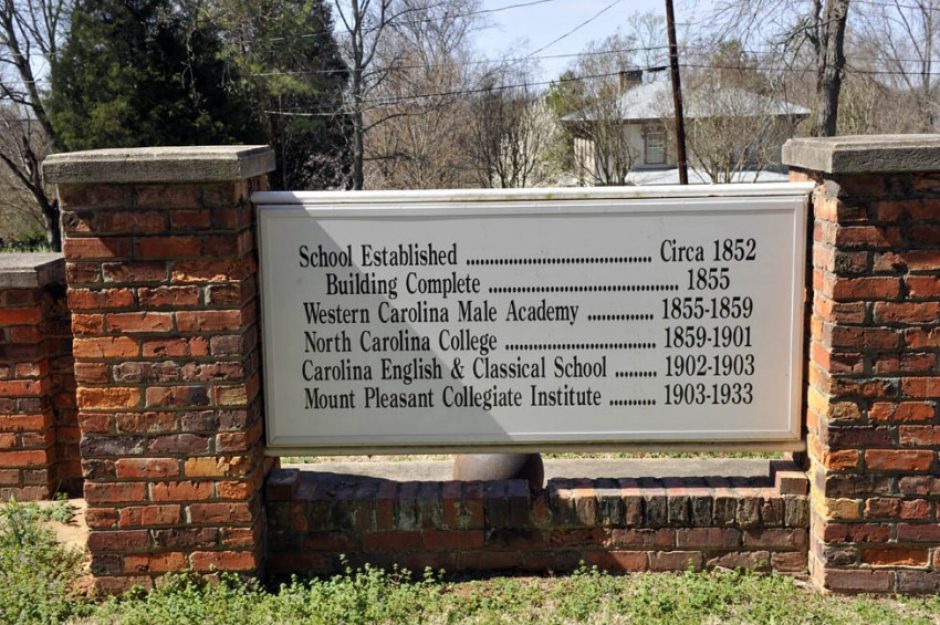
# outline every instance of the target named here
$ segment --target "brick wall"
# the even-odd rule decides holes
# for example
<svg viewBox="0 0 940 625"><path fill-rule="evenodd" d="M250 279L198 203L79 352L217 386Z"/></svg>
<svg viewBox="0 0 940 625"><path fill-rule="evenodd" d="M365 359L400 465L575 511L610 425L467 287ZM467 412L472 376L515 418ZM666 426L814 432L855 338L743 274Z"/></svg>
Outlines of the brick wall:
<svg viewBox="0 0 940 625"><path fill-rule="evenodd" d="M81 450L92 572L101 591L117 591L134 584L149 586L155 576L173 570L256 572L262 565L265 543L260 489L271 462L263 457L258 334L257 271L251 190L265 187L265 175L241 175L237 166L245 148L219 148L208 157L198 149L182 160L164 151L130 150L89 153L89 160L102 159L88 172L46 164L46 175L57 181L64 233L68 303L71 309ZM162 182L202 176L197 168L207 162L206 182ZM217 167L235 162L236 173L218 175Z"/></svg>
<svg viewBox="0 0 940 625"><path fill-rule="evenodd" d="M790 177L818 182L814 198L813 268L814 302L812 319L807 421L812 501L811 567L816 584L830 590L915 593L940 591L940 458L940 420L937 407L940 389L940 173L879 173L876 168L890 166L891 159L871 158L866 166L876 171L837 173L799 169ZM807 162L794 157L794 166Z"/></svg>
<svg viewBox="0 0 940 625"><path fill-rule="evenodd" d="M53 254L9 254L0 259L0 499L36 500L49 498L57 490L73 491L80 486L81 476L78 461L78 439L74 395L68 310L66 306L62 258Z"/></svg>
<svg viewBox="0 0 940 625"><path fill-rule="evenodd" d="M454 571L518 570L535 572L572 571L580 562L618 571L677 571L718 566L790 573L805 573L808 538L808 486L804 472L780 469L770 478L703 478L550 480L546 489L531 494L525 480L482 482L406 482L280 469L270 475L266 489L271 571L278 574L339 572L342 568L341 553L350 564L401 565L419 570L426 566Z"/></svg>

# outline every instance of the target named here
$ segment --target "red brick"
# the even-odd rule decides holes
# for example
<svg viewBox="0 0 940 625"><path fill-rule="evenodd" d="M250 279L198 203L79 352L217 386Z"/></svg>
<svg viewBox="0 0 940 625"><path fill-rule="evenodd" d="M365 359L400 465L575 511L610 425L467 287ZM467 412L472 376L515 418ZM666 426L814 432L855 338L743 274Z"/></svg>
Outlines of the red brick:
<svg viewBox="0 0 940 625"><path fill-rule="evenodd" d="M895 349L899 346L900 336L894 329L878 328L867 328L851 326L834 326L831 331L831 343L832 347L878 349Z"/></svg>
<svg viewBox="0 0 940 625"><path fill-rule="evenodd" d="M47 450L18 450L16 451L0 451L0 467L11 467L22 468L47 466L52 463L52 458Z"/></svg>
<svg viewBox="0 0 940 625"><path fill-rule="evenodd" d="M109 331L120 333L157 333L168 332L173 329L173 318L171 313L141 312L130 312L126 313L111 313L105 316Z"/></svg>
<svg viewBox="0 0 940 625"><path fill-rule="evenodd" d="M940 250L911 250L900 253L902 260L909 270L914 271L936 271L940 270Z"/></svg>
<svg viewBox="0 0 940 625"><path fill-rule="evenodd" d="M898 228L894 227L866 226L841 226L836 229L835 238L835 243L838 247L847 249L860 248L873 248L880 249L895 248L900 244L901 240Z"/></svg>
<svg viewBox="0 0 940 625"><path fill-rule="evenodd" d="M201 242L198 236L159 236L157 237L140 237L137 242L137 250L140 257L148 259L187 257L193 257L201 255Z"/></svg>
<svg viewBox="0 0 940 625"><path fill-rule="evenodd" d="M134 210L135 211L102 211L97 214L96 232L125 234L140 233L160 233L166 229L166 222L165 215L159 212Z"/></svg>
<svg viewBox="0 0 940 625"><path fill-rule="evenodd" d="M209 354L209 339L202 337L194 337L190 338L154 339L143 340L142 353L143 357L154 357L205 356Z"/></svg>
<svg viewBox="0 0 940 625"><path fill-rule="evenodd" d="M909 232L909 238L912 243L916 245L929 245L931 246L940 245L940 225L915 224L910 227Z"/></svg>
<svg viewBox="0 0 940 625"><path fill-rule="evenodd" d="M432 550L459 551L479 549L483 547L484 543L484 532L480 530L451 531L427 530L422 533L423 544L425 548Z"/></svg>
<svg viewBox="0 0 940 625"><path fill-rule="evenodd" d="M0 326L17 325L38 324L42 318L42 314L40 308L4 308L0 307Z"/></svg>
<svg viewBox="0 0 940 625"><path fill-rule="evenodd" d="M918 499L916 500L910 500L902 501L899 509L898 517L904 520L927 520L931 518L931 505L929 501L924 499Z"/></svg>
<svg viewBox="0 0 940 625"><path fill-rule="evenodd" d="M613 571L636 572L644 571L648 569L648 561L647 552L643 551L594 551L585 553L585 560L588 565L597 566L602 569Z"/></svg>
<svg viewBox="0 0 940 625"><path fill-rule="evenodd" d="M924 542L940 543L940 523L920 524L902 524L897 525L897 537L899 541Z"/></svg>
<svg viewBox="0 0 940 625"><path fill-rule="evenodd" d="M901 402L896 404L887 402L875 402L869 410L869 418L874 421L916 422L932 420L935 416L936 410L932 404L921 402Z"/></svg>
<svg viewBox="0 0 940 625"><path fill-rule="evenodd" d="M100 314L86 314L74 313L71 317L71 328L74 335L80 335L84 334L93 335L102 334L104 331L104 315Z"/></svg>
<svg viewBox="0 0 940 625"><path fill-rule="evenodd" d="M678 529L676 533L676 544L679 549L687 548L708 549L723 549L732 550L738 548L741 544L741 534L739 530L730 528L694 528L690 529Z"/></svg>
<svg viewBox="0 0 940 625"><path fill-rule="evenodd" d="M72 311L106 309L117 309L126 308L133 305L134 301L131 289L119 289L92 290L84 289L69 289L67 298L69 307Z"/></svg>
<svg viewBox="0 0 940 625"><path fill-rule="evenodd" d="M124 571L127 573L164 573L174 571L178 571L186 568L187 563L185 554L180 552L172 552L170 553L144 554L128 555L123 557Z"/></svg>
<svg viewBox="0 0 940 625"><path fill-rule="evenodd" d="M243 279L251 269L251 265L239 259L200 259L175 262L171 277L172 281L180 283L197 282L227 282Z"/></svg>
<svg viewBox="0 0 940 625"><path fill-rule="evenodd" d="M930 275L908 275L905 279L905 284L908 290L908 297L915 299L927 298L937 300L940 296L940 278ZM937 322L937 317L936 315L930 321Z"/></svg>
<svg viewBox="0 0 940 625"><path fill-rule="evenodd" d="M703 565L703 554L699 551L674 551L664 552L651 552L649 555L649 569L652 571L675 571L700 570Z"/></svg>
<svg viewBox="0 0 940 625"><path fill-rule="evenodd" d="M44 384L45 380L0 380L0 397L38 397L45 394Z"/></svg>
<svg viewBox="0 0 940 625"><path fill-rule="evenodd" d="M908 377L901 380L901 390L903 394L915 398L940 398L940 377Z"/></svg>
<svg viewBox="0 0 940 625"><path fill-rule="evenodd" d="M204 229L211 226L211 215L209 210L197 209L195 210L174 210L169 212L171 228L175 230Z"/></svg>
<svg viewBox="0 0 940 625"><path fill-rule="evenodd" d="M87 507L84 513L84 519L89 528L96 529L101 529L112 528L116 526L118 517L118 511L111 507L103 508Z"/></svg>
<svg viewBox="0 0 940 625"><path fill-rule="evenodd" d="M873 368L874 373L878 375L883 375L897 373L930 373L934 370L937 360L937 354L923 353L913 354L907 353L905 354L880 355L874 363Z"/></svg>
<svg viewBox="0 0 940 625"><path fill-rule="evenodd" d="M109 259L126 258L130 256L130 239L121 237L113 237L99 238L91 237L89 238L67 238L63 244L63 252L66 258L70 260Z"/></svg>
<svg viewBox="0 0 940 625"><path fill-rule="evenodd" d="M826 569L823 575L825 588L836 591L851 592L889 592L893 590L893 573L888 571L881 571L858 569Z"/></svg>
<svg viewBox="0 0 940 625"><path fill-rule="evenodd" d="M179 476L179 460L174 458L122 458L115 461L116 477L121 478L163 478Z"/></svg>
<svg viewBox="0 0 940 625"><path fill-rule="evenodd" d="M940 446L940 426L934 426L926 425L924 426L901 426L899 429L899 438L901 445L908 446Z"/></svg>
<svg viewBox="0 0 940 625"><path fill-rule="evenodd" d="M916 323L936 323L940 317L940 302L922 302L918 303L910 302L897 303L891 302L876 302L874 309L874 321L882 323L899 323L903 324Z"/></svg>
<svg viewBox="0 0 940 625"><path fill-rule="evenodd" d="M935 328L914 328L906 329L904 333L905 342L908 348L916 349L940 347L940 327Z"/></svg>
<svg viewBox="0 0 940 625"><path fill-rule="evenodd" d="M190 184L142 184L135 185L136 199L137 206L143 208L182 208L199 209L202 204L202 185Z"/></svg>
<svg viewBox="0 0 940 625"><path fill-rule="evenodd" d="M823 529L823 539L827 542L841 542L845 543L860 542L869 542L876 543L885 542L891 537L891 527L886 524L860 524L826 523Z"/></svg>
<svg viewBox="0 0 940 625"><path fill-rule="evenodd" d="M877 450L867 450L864 455L866 468L871 470L882 471L928 471L933 463L935 454L930 451L900 450L879 449Z"/></svg>
<svg viewBox="0 0 940 625"><path fill-rule="evenodd" d="M248 503L195 503L188 506L190 524L213 524L246 523L253 521L252 505Z"/></svg>
<svg viewBox="0 0 940 625"><path fill-rule="evenodd" d="M129 387L86 387L77 389L76 395L79 406L83 409L112 409L137 407L140 401L140 389Z"/></svg>
<svg viewBox="0 0 940 625"><path fill-rule="evenodd" d="M140 482L120 482L110 483L86 481L84 487L84 495L89 504L96 503L141 502L147 499L147 484Z"/></svg>
<svg viewBox="0 0 940 625"><path fill-rule="evenodd" d="M148 530L120 530L116 531L90 531L87 541L87 547L92 552L107 552L140 551L148 549L150 544Z"/></svg>
<svg viewBox="0 0 940 625"><path fill-rule="evenodd" d="M193 569L198 572L205 572L213 570L226 571L254 571L258 566L258 558L253 552L233 552L195 551L190 556L190 563Z"/></svg>
<svg viewBox="0 0 940 625"><path fill-rule="evenodd" d="M824 292L836 301L859 300L898 299L900 292L900 280L892 277L866 277L854 279L842 278L835 280L830 290L825 288Z"/></svg>
<svg viewBox="0 0 940 625"><path fill-rule="evenodd" d="M208 389L204 386L176 386L164 387L147 387L146 392L146 407L177 407L206 406L210 404Z"/></svg>
<svg viewBox="0 0 940 625"><path fill-rule="evenodd" d="M861 552L862 561L873 566L922 566L927 564L928 558L928 553L926 548L914 548L893 546L891 547L877 547L863 548Z"/></svg>
<svg viewBox="0 0 940 625"><path fill-rule="evenodd" d="M100 264L96 262L84 263L66 262L66 280L68 284L89 283L95 283L100 281Z"/></svg>
<svg viewBox="0 0 940 625"><path fill-rule="evenodd" d="M167 266L165 262L159 261L146 261L140 262L102 263L103 276L106 282L129 283L152 282L164 281L167 277Z"/></svg>
<svg viewBox="0 0 940 625"><path fill-rule="evenodd" d="M200 304L200 292L198 287L188 287L180 286L176 287L164 286L163 287L149 288L143 287L138 290L138 297L141 307L148 308L174 308L196 306Z"/></svg>
<svg viewBox="0 0 940 625"><path fill-rule="evenodd" d="M72 208L125 208L131 206L131 187L124 185L78 184L59 184L58 189L59 198L63 207Z"/></svg>
<svg viewBox="0 0 940 625"><path fill-rule="evenodd" d="M791 550L805 547L808 543L808 532L804 529L752 529L743 531L743 546L748 547L754 547L775 550Z"/></svg>
<svg viewBox="0 0 940 625"><path fill-rule="evenodd" d="M167 526L179 525L182 520L181 505L176 504L163 505L135 506L119 509L118 522L121 528L134 527Z"/></svg>
<svg viewBox="0 0 940 625"><path fill-rule="evenodd" d="M219 311L181 311L176 313L178 327L181 332L215 332L229 330L237 330L241 328L244 321L240 310L221 310Z"/></svg>
<svg viewBox="0 0 940 625"><path fill-rule="evenodd" d="M366 533L362 537L363 549L367 552L399 552L416 550L422 548L422 538L420 532L400 531L385 531L381 532Z"/></svg>
<svg viewBox="0 0 940 625"><path fill-rule="evenodd" d="M214 493L214 484L210 482L177 481L173 482L159 482L151 484L151 497L153 501L198 501L212 498Z"/></svg>

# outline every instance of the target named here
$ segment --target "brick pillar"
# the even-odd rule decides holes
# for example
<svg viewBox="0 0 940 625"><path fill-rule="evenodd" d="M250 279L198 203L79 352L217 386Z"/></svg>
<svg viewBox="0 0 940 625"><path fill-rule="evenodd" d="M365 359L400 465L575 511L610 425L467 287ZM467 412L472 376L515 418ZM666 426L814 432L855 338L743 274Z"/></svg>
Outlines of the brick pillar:
<svg viewBox="0 0 940 625"><path fill-rule="evenodd" d="M75 465L67 459L77 459L77 438L75 434L74 385L71 375L71 341L68 331L68 312L65 306L64 263L60 254L1 254L0 259L0 499L34 500L47 499L66 481L74 485Z"/></svg>
<svg viewBox="0 0 940 625"><path fill-rule="evenodd" d="M815 583L825 589L850 592L940 592L940 482L938 401L940 397L940 196L940 135L846 137L790 140L784 150L784 160L791 168L791 179L815 181L813 244L813 292L807 419L812 511L810 566Z"/></svg>
<svg viewBox="0 0 940 625"><path fill-rule="evenodd" d="M91 565L100 590L113 592L137 583L149 587L154 576L173 570L258 572L264 562L261 486L270 462L263 458L255 232L249 192L266 187L266 173L273 169L273 151L261 146L105 150L55 155L43 163L46 180L57 184L62 210L69 305L72 311L75 369Z"/></svg>

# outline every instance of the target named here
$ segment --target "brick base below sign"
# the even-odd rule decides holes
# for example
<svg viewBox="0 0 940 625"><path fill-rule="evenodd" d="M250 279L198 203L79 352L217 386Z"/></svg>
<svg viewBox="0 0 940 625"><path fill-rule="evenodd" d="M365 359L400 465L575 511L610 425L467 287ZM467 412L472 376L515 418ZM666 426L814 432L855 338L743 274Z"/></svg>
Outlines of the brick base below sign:
<svg viewBox="0 0 940 625"><path fill-rule="evenodd" d="M806 477L799 471L777 471L774 478L703 478L550 480L546 489L532 494L524 480L481 482L403 482L356 476L331 476L283 468L270 474L266 488L270 572L277 574L339 572L344 563L442 568L449 572L510 569L542 573L574 570L582 563L620 571L674 571L719 567L806 573L809 511Z"/></svg>

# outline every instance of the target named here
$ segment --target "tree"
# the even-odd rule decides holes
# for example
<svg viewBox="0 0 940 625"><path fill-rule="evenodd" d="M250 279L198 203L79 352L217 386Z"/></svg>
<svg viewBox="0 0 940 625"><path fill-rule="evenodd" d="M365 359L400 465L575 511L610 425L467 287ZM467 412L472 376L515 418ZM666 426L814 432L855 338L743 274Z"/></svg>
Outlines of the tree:
<svg viewBox="0 0 940 625"><path fill-rule="evenodd" d="M397 29L410 25L427 25L435 21L448 22L468 16L478 0L333 0L344 33L342 44L350 72L350 80L346 106L352 128L352 188L363 189L365 179L366 135L387 121L401 116L401 112L387 111L380 97L377 102L372 100L378 89L392 75L397 65L406 65L402 57L387 53L394 48L387 45Z"/></svg>
<svg viewBox="0 0 940 625"><path fill-rule="evenodd" d="M68 24L71 6L70 0L0 0L0 125L3 129L0 141L0 160L13 178L26 192L38 207L48 244L55 250L61 249L58 203L53 193L47 191L41 178L41 164L46 155L54 149L58 140L43 101L42 78L33 68L41 63L53 64L58 56L59 45ZM31 213L21 203L19 198L6 208Z"/></svg>
<svg viewBox="0 0 940 625"><path fill-rule="evenodd" d="M520 188L540 185L552 180L554 172L545 167L547 151L556 140L558 129L557 124L543 97L531 93L530 89L513 82L510 74L498 82L492 80L484 92L475 97L472 106L472 129L466 149L477 175L479 186L486 188Z"/></svg>
<svg viewBox="0 0 940 625"><path fill-rule="evenodd" d="M577 96L567 107L574 111L563 118L575 136L573 143L576 174L579 180L596 185L622 185L628 183L628 176L641 154L624 128L622 97L634 84L638 84L653 70L664 68L668 57L663 17L648 13L635 16L627 29L600 41L591 42L573 65L572 71L580 86L572 90Z"/></svg>
<svg viewBox="0 0 940 625"><path fill-rule="evenodd" d="M348 78L348 71L332 33L333 22L329 6L322 0L217 0L213 19L218 21L224 33L226 56L245 78L250 88L250 97L264 130L266 141L275 149L277 168L271 175L271 187L286 189L346 188L350 177L349 123L341 108Z"/></svg>
<svg viewBox="0 0 940 625"><path fill-rule="evenodd" d="M49 101L50 117L63 147L70 150L149 145L180 145L258 142L262 136L239 80L221 57L221 39L217 27L205 20L199 20L185 10L188 6L167 0L81 0L74 9L68 41L52 67L52 93Z"/></svg>
<svg viewBox="0 0 940 625"><path fill-rule="evenodd" d="M709 20L713 31L704 46L713 50L719 41L736 38L749 48L751 43L771 43L764 60L771 64L784 66L777 71L801 71L804 67L801 61L806 58L804 51L809 46L815 80L813 99L813 118L810 134L817 136L832 136L837 130L840 91L845 71L844 41L849 14L849 0L812 0L807 3L795 3L790 0L726 0L717 2ZM783 86L785 81L774 80L776 86Z"/></svg>
<svg viewBox="0 0 940 625"><path fill-rule="evenodd" d="M937 89L933 69L938 59L938 51L935 44L940 26L940 3L936 0L896 0L872 6L860 18L860 34L853 43L860 57L854 64L856 69L870 70L877 79L866 82L879 82L877 91L892 91L890 101L911 103L913 110L889 118L889 122L914 119L913 125L903 129L909 132L934 132Z"/></svg>
<svg viewBox="0 0 940 625"><path fill-rule="evenodd" d="M390 26L378 51L375 69L385 68L383 80L372 87L370 103L364 110L364 120L369 131L366 136L364 159L365 183L371 188L445 188L465 186L466 162L461 149L470 126L468 96L477 86L470 40L477 23L466 2L453 0L443 3L433 0L411 1L412 12Z"/></svg>

